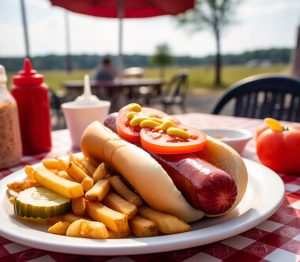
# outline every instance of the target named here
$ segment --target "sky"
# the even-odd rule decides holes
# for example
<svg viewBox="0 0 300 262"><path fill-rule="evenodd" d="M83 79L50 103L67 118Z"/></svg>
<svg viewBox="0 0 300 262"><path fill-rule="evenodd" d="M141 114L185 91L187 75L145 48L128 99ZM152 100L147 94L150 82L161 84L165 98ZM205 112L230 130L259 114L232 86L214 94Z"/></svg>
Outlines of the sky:
<svg viewBox="0 0 300 262"><path fill-rule="evenodd" d="M297 28L300 24L300 0L242 0L234 15L234 23L225 29L221 43L223 53L238 53L250 50L277 47L294 47L296 43ZM123 53L128 54L153 54L157 45L166 42L170 47L173 55L187 55L197 57L215 53L215 44L213 36L208 29L193 33L178 26L174 18L167 16L143 19L125 19L124 26ZM28 22L31 55L60 54L65 54L66 50L64 21L65 13L64 9L52 6L48 0L25 0ZM118 19L113 19L92 17L69 12L69 18L71 30L71 54L118 54ZM0 57L17 56L25 56L25 49L21 19L20 0L0 0Z"/></svg>

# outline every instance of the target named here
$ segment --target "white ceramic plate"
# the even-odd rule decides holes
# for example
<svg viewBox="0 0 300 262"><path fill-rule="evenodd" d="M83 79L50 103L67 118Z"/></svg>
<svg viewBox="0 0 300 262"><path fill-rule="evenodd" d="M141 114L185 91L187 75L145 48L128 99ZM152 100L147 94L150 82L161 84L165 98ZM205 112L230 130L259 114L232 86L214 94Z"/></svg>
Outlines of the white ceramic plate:
<svg viewBox="0 0 300 262"><path fill-rule="evenodd" d="M170 235L146 238L136 238L97 240L60 236L47 233L47 228L42 225L38 225L22 221L16 218L13 214L12 206L7 199L6 188L7 183L18 180L24 179L25 175L23 171L16 172L0 181L0 235L12 241L35 248L66 253L86 255L119 255L140 254L160 252L182 249L206 244L221 240L236 235L253 227L265 220L275 212L282 202L284 195L284 185L280 178L271 170L255 162L245 159L245 161L249 175L249 182L246 193L242 201L236 208L226 215L218 218L207 218L192 224L192 231L174 235Z"/></svg>

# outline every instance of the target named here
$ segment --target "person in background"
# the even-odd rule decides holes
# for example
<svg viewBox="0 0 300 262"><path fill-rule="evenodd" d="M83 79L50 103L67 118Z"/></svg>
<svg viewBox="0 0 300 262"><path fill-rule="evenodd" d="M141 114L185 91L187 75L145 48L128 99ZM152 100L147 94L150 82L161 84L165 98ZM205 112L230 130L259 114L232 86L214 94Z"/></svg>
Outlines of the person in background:
<svg viewBox="0 0 300 262"><path fill-rule="evenodd" d="M104 57L101 62L99 66L97 68L95 73L94 80L99 81L108 81L112 80L117 76L116 71L109 57Z"/></svg>

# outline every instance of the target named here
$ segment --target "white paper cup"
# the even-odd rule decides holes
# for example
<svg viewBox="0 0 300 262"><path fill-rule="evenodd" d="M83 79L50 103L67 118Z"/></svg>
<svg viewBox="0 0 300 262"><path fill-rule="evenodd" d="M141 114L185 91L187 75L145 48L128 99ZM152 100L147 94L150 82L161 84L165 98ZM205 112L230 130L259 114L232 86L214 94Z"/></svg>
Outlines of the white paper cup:
<svg viewBox="0 0 300 262"><path fill-rule="evenodd" d="M91 123L95 121L99 121L103 123L104 119L108 114L111 102L107 101L101 101L100 105L87 106L83 106L79 105L74 102L70 102L62 104L62 108L66 121L68 129L69 129L73 147L79 150L80 144L81 136L86 127Z"/></svg>

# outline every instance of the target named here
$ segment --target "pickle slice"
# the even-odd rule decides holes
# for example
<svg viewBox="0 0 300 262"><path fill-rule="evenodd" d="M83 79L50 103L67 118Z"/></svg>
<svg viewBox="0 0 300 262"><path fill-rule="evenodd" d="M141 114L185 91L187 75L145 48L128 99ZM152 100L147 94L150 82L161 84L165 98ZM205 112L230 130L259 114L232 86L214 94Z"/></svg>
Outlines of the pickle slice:
<svg viewBox="0 0 300 262"><path fill-rule="evenodd" d="M52 191L44 187L32 187L20 192L14 204L14 211L15 215L22 217L33 218L45 218L57 216L60 216L66 213L70 210L70 206L71 200Z"/></svg>

